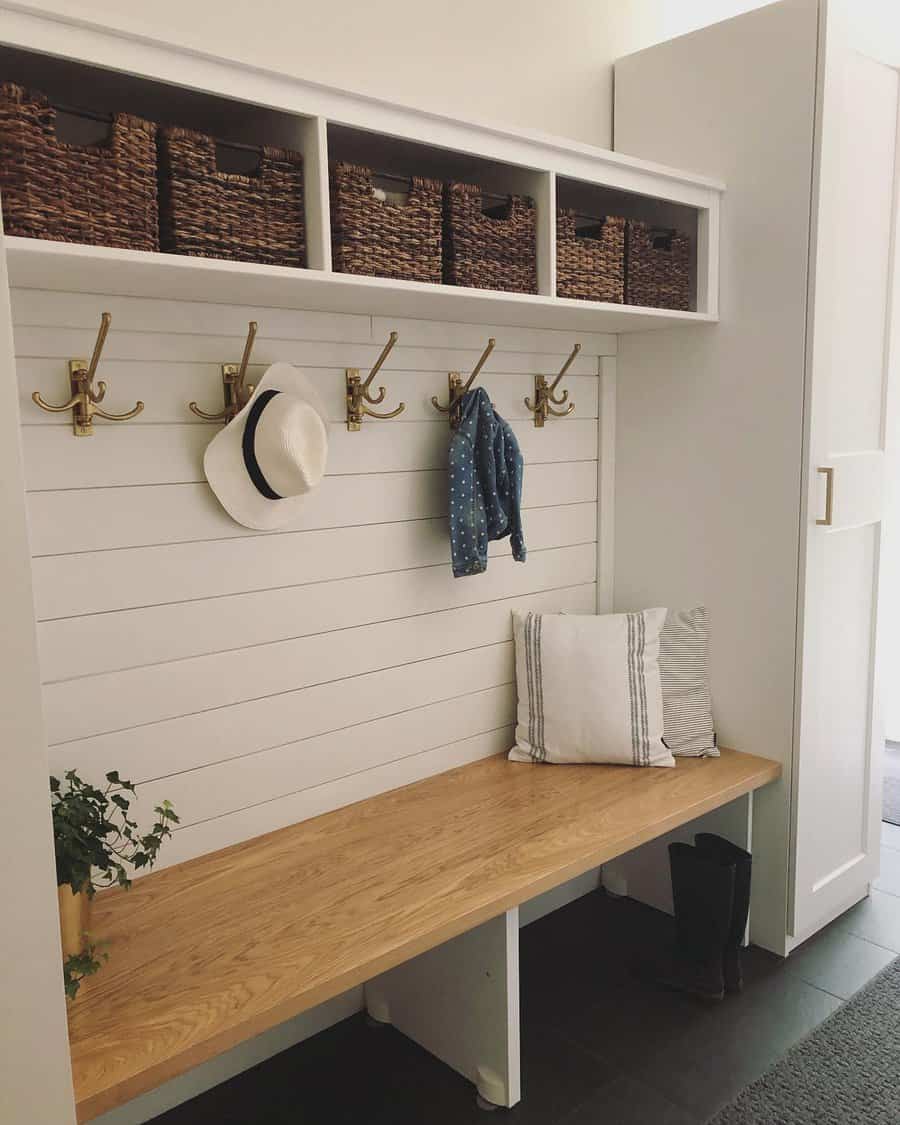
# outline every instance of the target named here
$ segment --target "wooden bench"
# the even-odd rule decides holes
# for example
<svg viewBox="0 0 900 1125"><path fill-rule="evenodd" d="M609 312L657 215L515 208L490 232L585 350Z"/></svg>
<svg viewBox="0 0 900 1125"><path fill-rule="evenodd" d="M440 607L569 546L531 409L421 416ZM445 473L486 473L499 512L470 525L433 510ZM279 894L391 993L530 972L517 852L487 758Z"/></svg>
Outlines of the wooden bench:
<svg viewBox="0 0 900 1125"><path fill-rule="evenodd" d="M518 1099L517 905L778 778L781 767L769 760L723 749L721 759L680 760L676 769L516 765L499 756L456 769L140 879L129 893L108 891L95 898L92 933L109 944L110 962L86 987L70 1011L70 1041L79 1122L90 1120L237 1044L365 981L368 1007L375 1018L390 1020L469 1077L487 1099L513 1105Z"/></svg>

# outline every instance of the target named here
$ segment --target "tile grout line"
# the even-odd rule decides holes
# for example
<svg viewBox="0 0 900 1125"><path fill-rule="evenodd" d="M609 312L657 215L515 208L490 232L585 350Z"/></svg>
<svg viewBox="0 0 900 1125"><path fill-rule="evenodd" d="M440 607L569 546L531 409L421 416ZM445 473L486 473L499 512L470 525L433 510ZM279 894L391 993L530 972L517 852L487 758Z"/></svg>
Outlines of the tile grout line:
<svg viewBox="0 0 900 1125"><path fill-rule="evenodd" d="M892 954L894 958L900 957L900 951L890 946L877 942L854 930L848 928L842 932L850 935L875 947L886 951Z"/></svg>

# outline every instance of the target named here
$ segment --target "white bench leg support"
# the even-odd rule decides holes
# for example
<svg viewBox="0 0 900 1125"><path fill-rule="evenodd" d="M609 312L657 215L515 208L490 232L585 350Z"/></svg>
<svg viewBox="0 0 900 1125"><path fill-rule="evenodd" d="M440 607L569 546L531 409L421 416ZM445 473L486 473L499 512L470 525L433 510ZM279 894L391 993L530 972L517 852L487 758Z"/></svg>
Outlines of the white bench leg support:
<svg viewBox="0 0 900 1125"><path fill-rule="evenodd" d="M391 1024L475 1084L479 1097L488 1104L511 1107L520 1101L518 912L516 908L368 982L365 987L366 1011L376 1021Z"/></svg>

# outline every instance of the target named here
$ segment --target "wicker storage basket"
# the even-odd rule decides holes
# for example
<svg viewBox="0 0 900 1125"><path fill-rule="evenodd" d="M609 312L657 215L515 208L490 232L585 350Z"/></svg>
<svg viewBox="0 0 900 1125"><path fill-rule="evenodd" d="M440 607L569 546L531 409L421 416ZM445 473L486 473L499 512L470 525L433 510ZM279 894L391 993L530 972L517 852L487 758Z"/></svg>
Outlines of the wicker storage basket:
<svg viewBox="0 0 900 1125"><path fill-rule="evenodd" d="M574 211L560 209L557 218L557 295L563 297L617 303L624 302L625 272L625 219L608 215L587 233L579 236L576 232L576 215Z"/></svg>
<svg viewBox="0 0 900 1125"><path fill-rule="evenodd" d="M302 155L288 150L262 147L257 168L247 175L218 171L215 140L210 136L180 127L160 128L160 206L161 246L164 251L193 256L244 261L301 268L306 262Z"/></svg>
<svg viewBox="0 0 900 1125"><path fill-rule="evenodd" d="M56 134L56 111L45 96L11 83L0 84L0 193L6 234L61 241L145 250L158 250L157 168L156 125L131 115L119 114L112 118L109 139L102 145L78 146L61 141Z"/></svg>
<svg viewBox="0 0 900 1125"><path fill-rule="evenodd" d="M410 179L405 205L395 204L375 197L374 173L368 168L347 163L337 163L332 166L330 182L333 267L338 272L435 283L441 283L441 228L442 184L438 181L414 177Z"/></svg>
<svg viewBox="0 0 900 1125"><path fill-rule="evenodd" d="M528 293L537 293L535 208L531 199L511 194L506 203L486 214L482 211L482 190L476 186L450 182L444 191L444 282L453 285Z"/></svg>
<svg viewBox="0 0 900 1125"><path fill-rule="evenodd" d="M687 235L673 230L662 230L647 223L628 220L626 233L626 303L636 305L689 311L691 298L691 258L690 241Z"/></svg>

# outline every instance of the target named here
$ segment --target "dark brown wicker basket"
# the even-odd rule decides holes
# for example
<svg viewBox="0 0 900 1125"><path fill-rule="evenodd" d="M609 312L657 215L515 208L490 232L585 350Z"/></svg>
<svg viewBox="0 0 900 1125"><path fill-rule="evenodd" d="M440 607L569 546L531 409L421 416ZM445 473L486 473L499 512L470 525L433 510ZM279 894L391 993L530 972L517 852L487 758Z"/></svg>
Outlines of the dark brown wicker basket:
<svg viewBox="0 0 900 1125"><path fill-rule="evenodd" d="M212 136L178 127L160 128L160 210L162 250L179 254L296 267L306 265L303 171L302 155L289 150L261 147L257 168L248 175L218 171L216 141Z"/></svg>
<svg viewBox="0 0 900 1125"><path fill-rule="evenodd" d="M444 282L452 285L527 293L537 293L535 208L532 199L511 194L506 203L484 214L482 206L482 189L477 186L450 182L444 192Z"/></svg>
<svg viewBox="0 0 900 1125"><path fill-rule="evenodd" d="M157 166L156 125L131 115L117 114L111 120L110 136L103 145L79 146L60 141L56 132L56 111L45 96L11 83L0 84L0 193L6 234L60 241L145 250L158 250Z"/></svg>
<svg viewBox="0 0 900 1125"><path fill-rule="evenodd" d="M626 304L688 311L691 306L691 250L688 236L678 231L661 229L644 222L628 220L626 232Z"/></svg>
<svg viewBox="0 0 900 1125"><path fill-rule="evenodd" d="M330 182L333 267L338 272L435 283L441 283L441 228L442 186L439 181L414 177L409 180L408 193L405 205L393 204L375 197L374 173L368 168L347 163L337 163L332 166Z"/></svg>
<svg viewBox="0 0 900 1125"><path fill-rule="evenodd" d="M617 303L624 302L625 268L625 219L609 215L581 233L576 230L576 213L572 210L560 209L557 218L557 295L563 297Z"/></svg>

